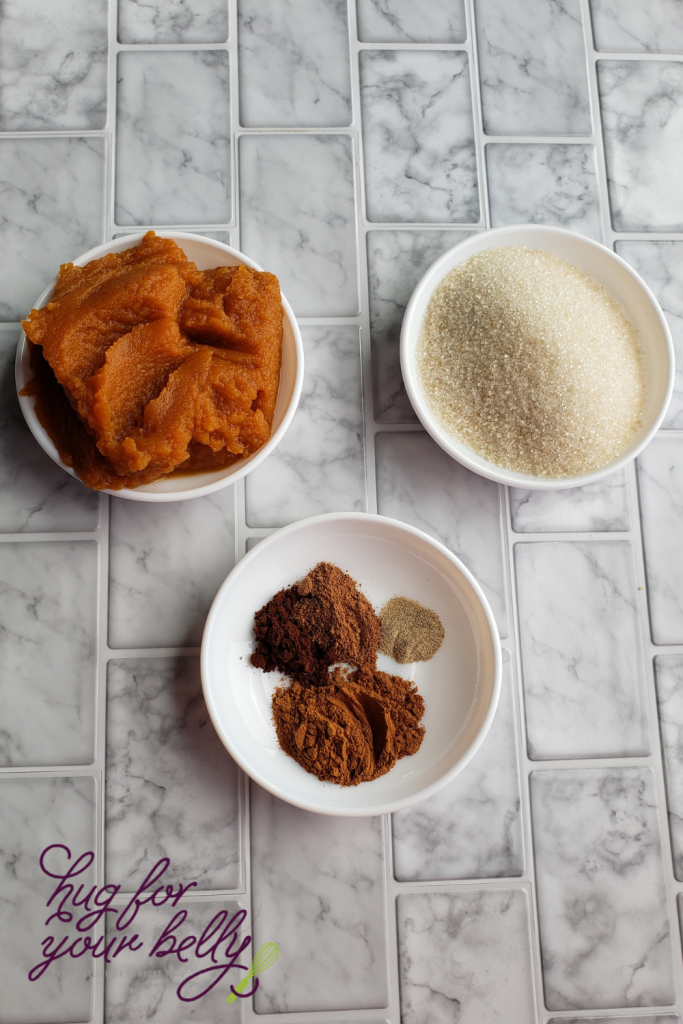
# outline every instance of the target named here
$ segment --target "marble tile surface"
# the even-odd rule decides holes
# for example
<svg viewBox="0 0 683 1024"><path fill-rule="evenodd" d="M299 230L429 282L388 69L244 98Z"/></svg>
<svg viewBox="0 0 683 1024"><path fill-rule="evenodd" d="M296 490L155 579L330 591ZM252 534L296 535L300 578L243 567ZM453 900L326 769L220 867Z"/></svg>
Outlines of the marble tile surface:
<svg viewBox="0 0 683 1024"><path fill-rule="evenodd" d="M454 893L433 892L398 896L397 905L402 1024L446 1024L457 1020L458 1024L507 1024L513 1006L516 1024L531 1024L535 1019L529 940L528 902L524 890L491 890Z"/></svg>
<svg viewBox="0 0 683 1024"><path fill-rule="evenodd" d="M671 948L652 773L648 768L623 768L537 772L531 774L531 793L538 900L546 1006L551 1010L591 1009L666 1005L674 1001Z"/></svg>
<svg viewBox="0 0 683 1024"><path fill-rule="evenodd" d="M674 875L678 881L683 881L683 745L680 741L683 737L683 655L660 655L655 658L655 668L659 721L665 772L669 828L673 859Z"/></svg>
<svg viewBox="0 0 683 1024"><path fill-rule="evenodd" d="M379 433L376 440L378 510L380 514L399 519L423 530L443 543L459 557L474 574L488 598L502 637L508 635L509 626L501 522L501 497L498 485L472 473L450 458L427 434L412 433Z"/></svg>
<svg viewBox="0 0 683 1024"><path fill-rule="evenodd" d="M197 657L113 661L108 664L107 693L106 840L106 881L121 885L124 891L134 891L157 860L167 856L171 863L163 882L196 881L198 890L237 888L240 878L239 772L214 730L203 697Z"/></svg>
<svg viewBox="0 0 683 1024"><path fill-rule="evenodd" d="M404 423L417 422L417 418L408 399L401 374L399 346L401 325L406 305L415 286L429 266L442 254L469 236L470 232L444 231L373 231L367 233L367 247L374 417L376 421L384 423Z"/></svg>
<svg viewBox="0 0 683 1024"><path fill-rule="evenodd" d="M154 44L171 43L223 43L228 37L228 0L118 0L118 41L125 44L150 43Z"/></svg>
<svg viewBox="0 0 683 1024"><path fill-rule="evenodd" d="M228 53L220 50L161 52L139 50L120 52L118 59L117 125L115 219L117 224L194 224L227 222L231 216L231 154Z"/></svg>
<svg viewBox="0 0 683 1024"><path fill-rule="evenodd" d="M400 881L416 881L517 876L522 874L523 868L519 779L512 691L512 675L509 651L503 651L503 686L499 705L489 733L477 754L458 776L435 795L411 808L392 814L394 875Z"/></svg>
<svg viewBox="0 0 683 1024"><path fill-rule="evenodd" d="M565 0L561 4L548 0L510 4L507 0L476 0L475 7L484 125L484 131L490 135L507 135L590 134L591 128L586 62L579 0Z"/></svg>
<svg viewBox="0 0 683 1024"><path fill-rule="evenodd" d="M245 479L247 525L254 527L277 527L312 515L336 511L367 511L364 459L359 328L349 327L303 327L305 377L301 400L292 423L282 441L272 455Z"/></svg>
<svg viewBox="0 0 683 1024"><path fill-rule="evenodd" d="M379 818L337 818L309 813L283 803L252 783L251 787L252 933L256 949L265 941L275 941L282 951L295 950L275 964L262 979L253 1002L257 1013L274 1013L381 1008L387 1005L387 956L384 918L386 911L383 878L383 857Z"/></svg>
<svg viewBox="0 0 683 1024"><path fill-rule="evenodd" d="M622 541L590 541L582 542L548 542L514 545L520 625L520 640L529 754L532 759L641 755L649 754L644 671L637 606L634 559L631 543Z"/></svg>
<svg viewBox="0 0 683 1024"><path fill-rule="evenodd" d="M114 648L199 645L207 613L219 587L234 564L234 493L231 487L205 497L174 503L150 504L115 498L111 499L109 617L109 644Z"/></svg>
<svg viewBox="0 0 683 1024"><path fill-rule="evenodd" d="M60 137L16 138L0 138L0 225L3 241L0 263L0 320L15 321L27 315L38 296L56 274L61 263L74 259L103 240L103 218L105 171L105 140L99 137L75 138Z"/></svg>
<svg viewBox="0 0 683 1024"><path fill-rule="evenodd" d="M611 211L614 229L620 231L674 231L683 229L683 183L675 169L683 138L683 64L670 61L616 61L600 60L597 65Z"/></svg>
<svg viewBox="0 0 683 1024"><path fill-rule="evenodd" d="M58 882L44 874L39 865L40 854L48 846L61 843L70 848L73 862L95 846L95 783L90 777L28 779L16 777L0 779L0 850L2 854L0 873L0 980L3 993L0 1019L18 1024L77 1024L91 1020L93 1009L92 985L82 960L71 960L67 971L63 960L51 965L36 982L29 982L28 971L41 962L42 940L52 934L59 943L69 932L68 927L55 919L47 929L44 924L50 912L45 906ZM70 862L60 850L46 856L45 866L54 873L65 872ZM77 877L90 888L95 882L94 872L91 867Z"/></svg>
<svg viewBox="0 0 683 1024"><path fill-rule="evenodd" d="M568 1018L569 1017L555 1018L551 1019L547 1024L603 1024L648 1024L679 1024L681 1018L677 1015L663 1014L665 1015L656 1014L658 1015L636 1016L629 1015L628 1017L620 1016Z"/></svg>
<svg viewBox="0 0 683 1024"><path fill-rule="evenodd" d="M0 495L0 533L38 533L50 531L68 532L94 530L99 523L99 497L71 478L46 455L31 435L21 412L16 393L14 369L18 333L16 329L4 330L0 329Z"/></svg>
<svg viewBox="0 0 683 1024"><path fill-rule="evenodd" d="M221 973L218 969L226 960L226 948L231 940L227 938L217 946L214 964L210 955L206 958L193 955L194 943L181 955L187 958L187 963L181 963L176 955L150 956L163 932L177 914L186 911L186 916L173 933L179 942L191 936L200 937L205 929L218 928L214 941L240 908L236 902L182 902L175 908L142 906L135 917L134 928L142 947L133 951L125 949L105 972L105 1018L108 1024L141 1024L153 1020L169 1024L184 1024L188 1021L209 1024L219 1021L228 1024L237 1024L242 1019L243 1005L240 999L229 1005L225 1003L231 984L236 984L246 973L233 968L217 981L212 989L196 1001L182 1002L176 995L178 987L195 973L212 966L217 968L216 972L190 983L183 991L186 996L199 992ZM250 965L252 950L250 945L237 962ZM243 933L242 928L232 950L238 949ZM156 952L161 952L167 947L163 942ZM208 950L212 942L208 941L204 944Z"/></svg>
<svg viewBox="0 0 683 1024"><path fill-rule="evenodd" d="M683 575L683 550L679 542L681 534L683 511L683 445L681 441L660 436L650 444L638 459L638 473L648 594L653 642L657 644L683 643L683 593L680 586Z"/></svg>
<svg viewBox="0 0 683 1024"><path fill-rule="evenodd" d="M675 375L674 392L663 423L663 429L683 429L683 241L648 240L633 242L618 242L615 247L617 254L627 261L644 279L654 293L661 306L672 334L675 356Z"/></svg>
<svg viewBox="0 0 683 1024"><path fill-rule="evenodd" d="M105 128L107 112L107 0L60 0L59 4L46 5L43 0L4 0L0 12L0 46L3 54L0 69L0 131L92 130Z"/></svg>
<svg viewBox="0 0 683 1024"><path fill-rule="evenodd" d="M347 135L326 135L265 134L241 137L240 141L241 249L265 268L277 274L283 291L298 316L355 316L359 309L352 139Z"/></svg>
<svg viewBox="0 0 683 1024"><path fill-rule="evenodd" d="M678 0L649 0L648 4L626 3L621 0L590 0L594 40L596 49L604 51L674 53L683 52L683 10Z"/></svg>
<svg viewBox="0 0 683 1024"><path fill-rule="evenodd" d="M347 0L238 0L239 29L240 119L244 126L287 127L342 127L350 124L352 116Z"/></svg>
<svg viewBox="0 0 683 1024"><path fill-rule="evenodd" d="M0 703L3 709L0 739L0 764L4 767L90 764L94 755L94 733L96 665L97 546L91 542L30 542L0 545L0 664Z"/></svg>
<svg viewBox="0 0 683 1024"><path fill-rule="evenodd" d="M630 529L631 521L626 470L621 469L613 473L605 479L583 487L552 491L510 489L511 516L513 529L518 533L541 532L596 532L625 531Z"/></svg>
<svg viewBox="0 0 683 1024"><path fill-rule="evenodd" d="M480 217L469 67L467 54L453 51L365 50L360 53L360 78L367 210L368 220L375 222L477 222Z"/></svg>
<svg viewBox="0 0 683 1024"><path fill-rule="evenodd" d="M601 241L600 218L594 147L581 145L489 144L486 148L486 157L491 218L491 227L533 223L562 227Z"/></svg>
<svg viewBox="0 0 683 1024"><path fill-rule="evenodd" d="M395 42L436 43L453 43L464 42L467 34L465 13L463 0L425 0L418 6L410 0L357 0L357 19L359 39L364 42L379 43Z"/></svg>

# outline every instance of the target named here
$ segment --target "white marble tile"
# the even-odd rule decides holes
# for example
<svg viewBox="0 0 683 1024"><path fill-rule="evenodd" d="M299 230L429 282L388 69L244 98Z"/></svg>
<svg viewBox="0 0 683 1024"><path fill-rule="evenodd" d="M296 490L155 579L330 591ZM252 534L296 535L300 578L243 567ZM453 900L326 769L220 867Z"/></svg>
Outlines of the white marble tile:
<svg viewBox="0 0 683 1024"><path fill-rule="evenodd" d="M28 981L28 972L42 961L42 941L51 934L59 944L66 935L76 936L75 929L54 919L47 928L44 923L50 913L45 904L59 883L40 870L39 858L43 850L54 844L63 844L71 850L71 862L63 851L54 851L46 856L45 866L54 873L62 873L83 854L95 849L95 784L91 777L29 779L14 776L0 779L0 982L2 988L1 1020L15 1024L75 1024L92 1020L93 1009L92 983L87 976L88 965L78 958L53 962L37 981ZM77 884L84 883L88 892L96 880L91 867L77 877Z"/></svg>
<svg viewBox="0 0 683 1024"><path fill-rule="evenodd" d="M514 1024L536 1024L529 943L529 914L526 893L522 890L454 892L400 895L397 902L402 1024L448 1024L455 1021L462 1024L508 1024L514 1012Z"/></svg>
<svg viewBox="0 0 683 1024"><path fill-rule="evenodd" d="M616 243L616 252L632 266L644 279L654 293L661 306L671 331L675 354L675 379L673 395L663 423L663 428L683 429L683 242L647 240Z"/></svg>
<svg viewBox="0 0 683 1024"><path fill-rule="evenodd" d="M683 745L681 741L683 734L683 657L679 655L663 655L655 658L655 668L659 721L665 772L669 827L673 859L674 875L678 881L683 881Z"/></svg>
<svg viewBox="0 0 683 1024"><path fill-rule="evenodd" d="M174 503L151 504L111 498L109 621L109 643L114 648L200 645L205 619L218 588L234 565L234 493L231 487L205 497Z"/></svg>
<svg viewBox="0 0 683 1024"><path fill-rule="evenodd" d="M342 127L350 124L352 118L347 0L238 0L240 100L240 120L243 125L253 127Z"/></svg>
<svg viewBox="0 0 683 1024"><path fill-rule="evenodd" d="M216 734L203 699L198 658L119 660L109 663L107 687L106 854L107 881L121 885L125 891L134 891L154 863L166 856L172 861L163 883L191 878L200 890L237 888L240 878L239 771Z"/></svg>
<svg viewBox="0 0 683 1024"><path fill-rule="evenodd" d="M0 326L0 533L24 532L31 533L54 531L66 532L94 530L98 527L100 498L79 482L74 480L60 468L46 455L30 433L21 412L16 393L14 365L18 333L15 329L3 330Z"/></svg>
<svg viewBox="0 0 683 1024"><path fill-rule="evenodd" d="M670 231L683 229L683 182L678 172L678 161L683 138L683 64L669 61L616 61L600 60L597 65L612 222L617 231L659 230Z"/></svg>
<svg viewBox="0 0 683 1024"><path fill-rule="evenodd" d="M646 3L625 3L621 0L590 0L595 48L602 51L680 53L683 49L683 8L678 0L650 0Z"/></svg>
<svg viewBox="0 0 683 1024"><path fill-rule="evenodd" d="M88 130L105 128L107 112L107 0L64 0L46 4L44 0L4 0L0 10L0 38L2 45L2 61L0 65L0 131Z"/></svg>
<svg viewBox="0 0 683 1024"><path fill-rule="evenodd" d="M593 147L574 144L565 145L489 144L486 149L489 196L492 227L532 223L559 226L601 241L601 233L594 151Z"/></svg>
<svg viewBox="0 0 683 1024"><path fill-rule="evenodd" d="M649 768L629 768L536 772L530 776L539 917L546 1006L551 1010L591 1009L666 1005L674 1002L670 931L663 875L653 780Z"/></svg>
<svg viewBox="0 0 683 1024"><path fill-rule="evenodd" d="M60 264L74 259L104 239L103 215L105 160L105 143L101 137L77 138L8 138L0 139L0 227L3 243L0 265L0 320L14 321L26 316L42 290L58 272Z"/></svg>
<svg viewBox="0 0 683 1024"><path fill-rule="evenodd" d="M683 525L683 442L661 436L653 441L638 459L638 473L648 594L653 642L657 644L683 643L683 547L680 542Z"/></svg>
<svg viewBox="0 0 683 1024"><path fill-rule="evenodd" d="M370 231L367 235L367 243L374 416L377 422L417 422L417 418L408 399L401 374L399 352L400 331L405 307L415 286L432 263L447 250L469 237L469 232L447 231Z"/></svg>
<svg viewBox="0 0 683 1024"><path fill-rule="evenodd" d="M649 753L644 672L637 604L633 553L630 543L618 541L516 543L515 556L520 625L520 638L529 756L534 759L574 757L645 755Z"/></svg>
<svg viewBox="0 0 683 1024"><path fill-rule="evenodd" d="M181 224L224 223L231 218L231 154L228 53L221 50L154 52L144 51L122 51L118 58L117 137L116 152L115 220L119 224Z"/></svg>
<svg viewBox="0 0 683 1024"><path fill-rule="evenodd" d="M586 60L579 0L565 0L561 4L550 0L525 0L512 4L505 0L475 0L475 11L485 133L496 135L590 134L591 129Z"/></svg>
<svg viewBox="0 0 683 1024"><path fill-rule="evenodd" d="M0 545L0 705L2 709L2 729L0 733L0 765L9 766L89 764L94 756L94 736L96 665L97 545L92 542L28 542Z"/></svg>
<svg viewBox="0 0 683 1024"><path fill-rule="evenodd" d="M228 39L228 0L118 0L118 41L125 44L146 43L222 43Z"/></svg>
<svg viewBox="0 0 683 1024"><path fill-rule="evenodd" d="M480 217L468 57L465 53L442 51L365 51L360 52L360 78L365 170L366 203L368 219L377 222L476 222Z"/></svg>
<svg viewBox="0 0 683 1024"><path fill-rule="evenodd" d="M465 13L463 0L425 0L417 6L412 0L357 0L357 17L359 38L364 42L383 43L387 42L446 43L456 43L465 41L467 35Z"/></svg>
<svg viewBox="0 0 683 1024"><path fill-rule="evenodd" d="M267 270L277 274L283 291L298 316L352 316L358 313L358 296L353 157L351 137L344 135L273 135L242 136L240 140L241 249Z"/></svg>
<svg viewBox="0 0 683 1024"><path fill-rule="evenodd" d="M188 961L182 964L176 955L150 956L163 931L177 914L185 910L187 915L172 933L178 943L192 936L198 939L206 928L212 935L214 943L240 909L236 902L213 901L179 903L177 907L142 905L128 934L134 931L143 947L133 951L126 949L105 969L105 1019L108 1024L142 1024L154 1020L162 1024L185 1024L189 1021L207 1024L237 1024L242 1019L243 1001L239 999L229 1005L225 1002L232 984L237 984L246 974L235 967L221 975L220 966L226 963L231 936L219 943L213 964L208 951L202 958L193 954L197 944L189 944L181 956ZM211 967L216 971L190 982L181 991L186 997L198 994L220 976L214 987L195 1001L187 1002L178 998L177 989L195 973ZM252 962L251 944L236 961L247 966ZM230 953L237 952L245 930L242 924ZM107 940L116 931L108 921ZM200 951L209 950L212 944L211 940L206 940ZM157 953L170 947L170 941L158 947ZM95 967L98 974L103 974L102 961Z"/></svg>
<svg viewBox="0 0 683 1024"><path fill-rule="evenodd" d="M541 532L605 532L630 530L631 521L626 470L620 469L605 479L583 487L552 491L509 489L513 530L520 533Z"/></svg>
<svg viewBox="0 0 683 1024"><path fill-rule="evenodd" d="M303 327L305 377L301 400L292 423L274 453L246 478L246 513L248 525L254 527L277 527L313 515L337 511L366 511L360 352L358 327L344 327Z"/></svg>
<svg viewBox="0 0 683 1024"><path fill-rule="evenodd" d="M512 693L512 676L509 653L504 651L502 694L493 723L481 749L457 777L434 796L392 816L394 873L398 881L417 881L518 876L523 872L523 858L520 813L520 792Z"/></svg>
<svg viewBox="0 0 683 1024"><path fill-rule="evenodd" d="M282 802L251 783L251 829L253 941L257 949L265 941L275 941L284 954L262 979L253 1003L257 1013L274 1013L381 1008L388 1003L382 841L379 818L337 818L309 813Z"/></svg>
<svg viewBox="0 0 683 1024"><path fill-rule="evenodd" d="M423 530L450 548L474 574L488 598L502 636L509 635L508 610L502 540L500 489L498 485L467 470L448 456L427 434L411 433L379 433L376 441L378 508L380 514L399 519Z"/></svg>
<svg viewBox="0 0 683 1024"><path fill-rule="evenodd" d="M658 1014L651 1016L630 1016L626 1017L622 1016L567 1018L569 1017L555 1018L551 1019L547 1024L679 1024L680 1018L677 1014L673 1015L669 1014L662 1015Z"/></svg>

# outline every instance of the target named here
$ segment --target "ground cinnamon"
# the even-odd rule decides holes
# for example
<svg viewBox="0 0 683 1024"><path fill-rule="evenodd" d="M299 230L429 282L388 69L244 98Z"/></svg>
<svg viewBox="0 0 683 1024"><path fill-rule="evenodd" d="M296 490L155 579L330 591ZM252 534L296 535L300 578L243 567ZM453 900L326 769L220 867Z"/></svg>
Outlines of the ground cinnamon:
<svg viewBox="0 0 683 1024"><path fill-rule="evenodd" d="M307 687L294 681L289 687L279 687L274 694L272 706L278 738L281 748L322 781L332 781L346 787L375 779L388 772L400 757L416 753L426 730L418 724L424 712L424 701L410 681L384 673L367 665L351 673L335 670L328 685Z"/></svg>
<svg viewBox="0 0 683 1024"><path fill-rule="evenodd" d="M271 703L280 747L317 778L347 786L375 779L389 771L400 757L413 755L419 748L426 730L419 724L426 706L412 682L377 670L376 661L380 640L380 623L371 605L349 575L330 563L318 563L297 585L279 592L255 616L256 649L250 663L266 671L280 670L291 678L291 685L277 687Z"/></svg>

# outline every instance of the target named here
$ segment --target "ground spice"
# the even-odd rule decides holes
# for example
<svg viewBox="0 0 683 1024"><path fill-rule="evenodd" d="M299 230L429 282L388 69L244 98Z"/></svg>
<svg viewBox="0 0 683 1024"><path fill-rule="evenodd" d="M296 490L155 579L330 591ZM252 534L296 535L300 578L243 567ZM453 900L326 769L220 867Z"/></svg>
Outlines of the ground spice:
<svg viewBox="0 0 683 1024"><path fill-rule="evenodd" d="M410 681L378 671L369 664L351 672L335 669L328 684L322 687L308 686L293 682L291 686L277 688L273 698L273 712L278 739L282 749L321 781L332 781L344 787L375 779L388 772L399 758L413 754L419 749L425 730L418 724L424 713L424 701Z"/></svg>
<svg viewBox="0 0 683 1024"><path fill-rule="evenodd" d="M380 624L372 606L349 575L331 563L321 562L302 580L290 588L278 592L255 616L256 651L251 655L251 664L266 671L280 670L296 681L307 684L326 685L329 681L328 669L335 664L344 663L357 666L375 662L380 640Z"/></svg>
<svg viewBox="0 0 683 1024"><path fill-rule="evenodd" d="M437 613L414 600L404 597L394 597L385 604L380 614L381 633L379 650L401 664L430 660L437 652L443 643L445 632L443 625Z"/></svg>
<svg viewBox="0 0 683 1024"><path fill-rule="evenodd" d="M294 586L279 592L255 616L256 649L250 658L251 664L266 671L280 670L291 678L291 685L277 687L272 699L272 712L281 749L319 779L348 786L375 779L389 771L400 757L412 755L419 749L425 730L420 724L426 706L412 682L377 670L376 661L380 640L380 620L352 578L336 566L322 561Z"/></svg>

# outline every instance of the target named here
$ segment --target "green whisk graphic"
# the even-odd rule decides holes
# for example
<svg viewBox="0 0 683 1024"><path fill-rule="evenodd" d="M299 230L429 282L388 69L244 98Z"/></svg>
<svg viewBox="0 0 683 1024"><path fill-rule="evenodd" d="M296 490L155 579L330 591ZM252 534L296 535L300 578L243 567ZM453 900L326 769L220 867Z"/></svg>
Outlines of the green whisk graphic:
<svg viewBox="0 0 683 1024"><path fill-rule="evenodd" d="M236 993L242 993L246 988L252 978L262 973L276 962L280 953L277 944L273 942L267 942L258 949L254 957L251 965L246 975L238 984L234 986L235 992L231 992L228 996L226 1001L230 1005L237 997Z"/></svg>

